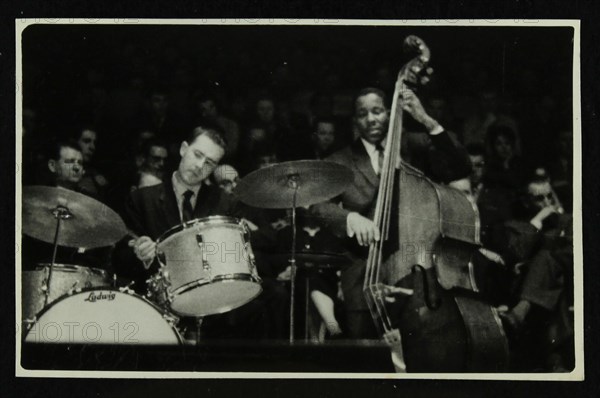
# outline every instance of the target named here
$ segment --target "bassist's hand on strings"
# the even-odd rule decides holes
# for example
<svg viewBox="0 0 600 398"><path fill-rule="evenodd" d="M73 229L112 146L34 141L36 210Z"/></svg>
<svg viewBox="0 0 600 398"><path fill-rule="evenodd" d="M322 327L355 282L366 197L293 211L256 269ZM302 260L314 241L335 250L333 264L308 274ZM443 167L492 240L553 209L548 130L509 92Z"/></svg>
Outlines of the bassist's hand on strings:
<svg viewBox="0 0 600 398"><path fill-rule="evenodd" d="M347 234L350 238L356 236L358 243L362 246L367 246L376 241L380 241L380 234L379 229L373 221L355 212L350 212L347 217Z"/></svg>
<svg viewBox="0 0 600 398"><path fill-rule="evenodd" d="M392 303L396 302L396 296L410 296L414 293L413 289L387 285L383 285L382 289L382 293L384 296L384 300L388 303Z"/></svg>

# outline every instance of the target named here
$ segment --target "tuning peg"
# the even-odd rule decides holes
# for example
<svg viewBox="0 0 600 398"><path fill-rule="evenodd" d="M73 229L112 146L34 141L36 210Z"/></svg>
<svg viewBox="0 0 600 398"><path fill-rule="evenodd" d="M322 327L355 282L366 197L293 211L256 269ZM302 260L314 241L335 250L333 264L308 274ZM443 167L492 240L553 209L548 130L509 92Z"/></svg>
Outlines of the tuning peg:
<svg viewBox="0 0 600 398"><path fill-rule="evenodd" d="M431 80L427 77L421 77L420 82L421 85L425 85Z"/></svg>
<svg viewBox="0 0 600 398"><path fill-rule="evenodd" d="M431 67L429 67L425 69L425 73L428 75L432 75L434 71L435 70Z"/></svg>

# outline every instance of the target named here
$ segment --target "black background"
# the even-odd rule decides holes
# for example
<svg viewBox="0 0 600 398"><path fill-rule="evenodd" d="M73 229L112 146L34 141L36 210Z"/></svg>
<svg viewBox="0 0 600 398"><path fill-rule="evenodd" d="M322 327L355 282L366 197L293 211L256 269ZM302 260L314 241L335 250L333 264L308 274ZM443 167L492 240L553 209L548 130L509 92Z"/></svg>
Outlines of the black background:
<svg viewBox="0 0 600 398"><path fill-rule="evenodd" d="M598 327L599 279L597 267L599 211L597 206L598 132L599 83L596 76L600 66L599 48L598 8L593 1L566 2L548 1L523 1L485 5L475 1L433 2L382 1L362 2L316 2L312 4L295 1L270 4L255 1L231 2L206 1L191 3L171 0L163 3L138 1L112 6L103 2L5 2L2 6L0 61L0 102L1 163L0 183L3 188L2 213L2 255L4 267L1 280L2 337L0 345L2 396L116 397L225 396L253 395L294 397L308 395L326 397L337 395L402 396L418 397L525 396L531 397L596 396L600 394L597 360L599 352L597 341ZM14 343L14 263L15 249L12 226L14 222L14 185L16 168L15 160L14 107L15 73L15 18L88 17L118 17L125 18L296 18L415 19L486 18L581 19L581 61L583 202L585 318L585 382L545 382L374 380L187 380L69 379L15 378Z"/></svg>

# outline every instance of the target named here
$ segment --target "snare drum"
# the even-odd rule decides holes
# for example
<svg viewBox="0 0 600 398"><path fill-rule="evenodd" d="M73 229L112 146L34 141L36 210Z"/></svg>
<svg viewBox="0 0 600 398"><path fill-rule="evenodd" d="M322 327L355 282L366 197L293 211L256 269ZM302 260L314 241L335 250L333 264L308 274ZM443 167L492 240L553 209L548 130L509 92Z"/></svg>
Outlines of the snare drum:
<svg viewBox="0 0 600 398"><path fill-rule="evenodd" d="M178 319L142 297L132 293L127 293L112 289L86 289L80 292L60 298L41 312L26 332L25 342L32 343L114 344L135 345L174 345L181 344L182 340L175 326Z"/></svg>
<svg viewBox="0 0 600 398"><path fill-rule="evenodd" d="M30 321L34 319L35 315L44 308L46 294L46 290L49 289L48 305L62 296L85 288L100 287L106 287L110 286L110 280L107 274L104 270L74 265L62 264L55 264L52 273L51 286L47 287L47 281L49 272L50 264L39 264L35 270L27 271L22 271L22 316L24 321Z"/></svg>
<svg viewBox="0 0 600 398"><path fill-rule="evenodd" d="M249 231L245 223L235 218L219 216L214 216L187 222L169 230L157 241L157 254L161 267L160 271L149 280L149 295L171 311L184 316L202 316L227 312L252 300L262 291L261 282L256 270L254 254L251 249Z"/></svg>

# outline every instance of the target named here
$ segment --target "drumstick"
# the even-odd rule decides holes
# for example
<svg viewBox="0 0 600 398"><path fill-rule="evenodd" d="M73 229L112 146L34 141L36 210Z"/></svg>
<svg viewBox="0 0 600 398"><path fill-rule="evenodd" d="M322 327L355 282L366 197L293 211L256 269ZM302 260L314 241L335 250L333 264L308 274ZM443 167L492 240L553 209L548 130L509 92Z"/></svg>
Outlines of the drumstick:
<svg viewBox="0 0 600 398"><path fill-rule="evenodd" d="M127 228L126 230L128 235L132 237L133 239L128 242L128 245L131 247L135 246L134 245L135 240L139 239L141 237L131 230ZM145 262L143 263L145 268L148 270L152 262L150 260L149 262Z"/></svg>
<svg viewBox="0 0 600 398"><path fill-rule="evenodd" d="M136 239L136 240L140 238L140 236L138 235L130 229L128 228L126 228L127 234L128 235L134 239Z"/></svg>
<svg viewBox="0 0 600 398"><path fill-rule="evenodd" d="M131 230L127 228L126 230L128 235L132 238L128 243L130 247L133 247L135 241L139 239L141 237Z"/></svg>

